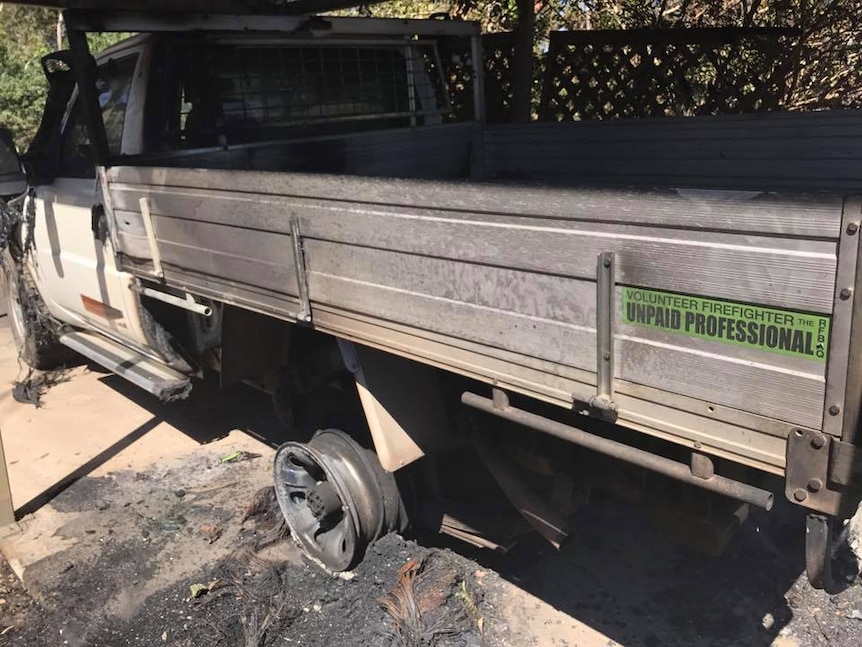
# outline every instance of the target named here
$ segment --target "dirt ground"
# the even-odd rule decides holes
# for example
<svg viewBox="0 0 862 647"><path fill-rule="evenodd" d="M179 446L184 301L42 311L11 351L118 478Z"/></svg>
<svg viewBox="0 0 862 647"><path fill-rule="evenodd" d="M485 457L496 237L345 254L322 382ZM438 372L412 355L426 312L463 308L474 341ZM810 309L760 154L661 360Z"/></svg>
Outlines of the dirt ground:
<svg viewBox="0 0 862 647"><path fill-rule="evenodd" d="M349 576L335 577L306 562L290 539L279 539L278 520L265 513L243 520L253 501L265 500L278 433L265 396L243 388L221 393L211 383L198 386L189 401L166 406L94 367L78 366L45 394L41 409L11 401L7 393L18 370L0 317L0 418L14 491L27 492L18 502L32 512L0 544L0 645L75 645L79 646L168 645L208 646L285 645L509 645L630 646L699 645L856 646L862 644L862 591L852 547L859 548L861 523L848 528L838 554L847 589L834 597L812 590L803 576L803 515L787 503L768 513L753 513L722 558L707 557L668 541L634 508L614 500L596 501L580 510L572 537L559 553L534 538L505 555L494 555L435 537L388 537L371 549L365 561ZM411 600L428 611L418 619L410 614Z"/></svg>

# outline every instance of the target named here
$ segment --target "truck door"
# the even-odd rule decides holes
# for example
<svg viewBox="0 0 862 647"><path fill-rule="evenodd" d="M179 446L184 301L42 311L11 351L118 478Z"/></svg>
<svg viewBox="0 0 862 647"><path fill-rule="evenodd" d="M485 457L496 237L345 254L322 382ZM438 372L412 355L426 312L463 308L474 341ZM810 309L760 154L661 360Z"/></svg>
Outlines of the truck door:
<svg viewBox="0 0 862 647"><path fill-rule="evenodd" d="M47 307L60 320L86 328L93 328L128 342L144 344L135 313L134 296L129 289L132 277L118 270L111 241L101 209L102 199L95 167L92 160L81 104L74 93L63 125L57 176L54 182L35 188L34 257L34 273ZM135 79L141 75L141 51L125 51L99 62L98 91L111 156L131 152L135 137L140 138L140 116L129 117L134 93L145 91Z"/></svg>

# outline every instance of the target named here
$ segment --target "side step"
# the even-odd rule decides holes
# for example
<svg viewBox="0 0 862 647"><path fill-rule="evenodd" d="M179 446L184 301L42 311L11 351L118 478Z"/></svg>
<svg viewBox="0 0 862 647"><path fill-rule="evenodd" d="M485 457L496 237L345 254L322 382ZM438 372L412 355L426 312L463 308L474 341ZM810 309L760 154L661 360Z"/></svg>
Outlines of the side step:
<svg viewBox="0 0 862 647"><path fill-rule="evenodd" d="M189 377L172 369L156 360L151 359L108 338L95 333L77 331L61 335L60 342L84 356L163 400L173 400L185 398L191 389L191 383Z"/></svg>

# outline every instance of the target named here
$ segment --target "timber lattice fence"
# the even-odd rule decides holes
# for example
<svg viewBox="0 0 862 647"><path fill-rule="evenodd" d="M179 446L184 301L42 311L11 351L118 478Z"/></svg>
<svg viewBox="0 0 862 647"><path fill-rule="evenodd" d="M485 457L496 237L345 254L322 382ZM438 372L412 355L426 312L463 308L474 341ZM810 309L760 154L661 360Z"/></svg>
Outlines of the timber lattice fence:
<svg viewBox="0 0 862 647"><path fill-rule="evenodd" d="M795 32L779 29L704 28L700 29L658 29L551 32L546 60L544 81L538 111L540 120L551 121L745 113L778 110L786 93L789 75L788 58L782 55L791 45Z"/></svg>
<svg viewBox="0 0 862 647"><path fill-rule="evenodd" d="M848 34L837 43L801 42L798 30L778 28L687 28L573 31L551 32L545 53L534 58L532 86L533 117L541 121L561 121L750 113L776 111L862 108L862 35ZM510 31L483 35L483 60L487 122L505 123L511 120L515 37ZM441 42L441 58L455 119L470 118L473 112L472 84L469 48L461 41Z"/></svg>

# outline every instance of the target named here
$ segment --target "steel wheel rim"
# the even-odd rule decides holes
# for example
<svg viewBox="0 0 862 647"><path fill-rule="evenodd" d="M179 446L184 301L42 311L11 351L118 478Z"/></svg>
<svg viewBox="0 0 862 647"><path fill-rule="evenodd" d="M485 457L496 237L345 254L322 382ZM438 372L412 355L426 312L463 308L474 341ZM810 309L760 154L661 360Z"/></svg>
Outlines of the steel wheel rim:
<svg viewBox="0 0 862 647"><path fill-rule="evenodd" d="M407 516L394 475L383 470L374 452L362 447L348 435L336 429L319 430L308 443L288 442L281 446L276 453L274 465L275 492L282 512L292 534L311 557L333 571L343 571L355 565L362 557L368 545L393 530L403 530L407 523Z"/></svg>
<svg viewBox="0 0 862 647"><path fill-rule="evenodd" d="M382 526L382 515L378 513L379 494L375 487L375 476L368 468L358 450L358 446L345 434L335 429L318 432L309 444L290 442L282 446L276 454L274 469L276 496L290 530L309 555L334 571L343 571L352 566L362 554L366 545L378 535Z"/></svg>

